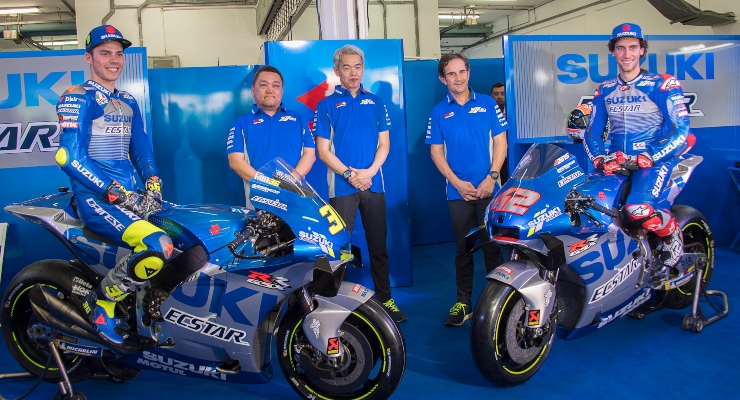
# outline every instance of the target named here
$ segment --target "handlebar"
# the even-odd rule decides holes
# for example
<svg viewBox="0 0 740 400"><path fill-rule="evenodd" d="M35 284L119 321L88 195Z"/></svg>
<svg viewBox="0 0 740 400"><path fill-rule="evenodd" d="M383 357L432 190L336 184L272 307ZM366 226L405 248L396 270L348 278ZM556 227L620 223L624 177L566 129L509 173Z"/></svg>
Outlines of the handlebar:
<svg viewBox="0 0 740 400"><path fill-rule="evenodd" d="M255 234L254 230L251 226L247 226L243 231L239 233L235 239L227 245L229 249L236 258L241 258L245 256L240 255L236 252L236 248L239 246Z"/></svg>

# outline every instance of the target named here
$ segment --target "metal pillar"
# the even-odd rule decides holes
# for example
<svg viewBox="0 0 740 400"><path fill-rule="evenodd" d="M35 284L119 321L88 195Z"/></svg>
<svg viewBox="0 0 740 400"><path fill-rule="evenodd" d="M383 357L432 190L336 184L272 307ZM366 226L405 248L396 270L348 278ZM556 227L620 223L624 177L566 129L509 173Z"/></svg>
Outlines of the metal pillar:
<svg viewBox="0 0 740 400"><path fill-rule="evenodd" d="M321 38L325 40L338 39L364 39L368 38L368 0L319 0L318 4L318 8L321 24L320 28L321 32Z"/></svg>

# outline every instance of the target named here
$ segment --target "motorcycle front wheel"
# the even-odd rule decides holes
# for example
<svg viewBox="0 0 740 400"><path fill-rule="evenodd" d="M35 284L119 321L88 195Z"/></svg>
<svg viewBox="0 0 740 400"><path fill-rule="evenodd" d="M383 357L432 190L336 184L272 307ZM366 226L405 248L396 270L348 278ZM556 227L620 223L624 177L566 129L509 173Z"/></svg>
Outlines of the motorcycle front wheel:
<svg viewBox="0 0 740 400"><path fill-rule="evenodd" d="M488 282L478 301L473 315L471 329L471 350L476 367L485 378L498 386L512 386L520 384L532 377L540 368L549 354L557 326L555 317L550 319L541 335L534 336L534 330L526 326L526 313L524 300L514 288L494 280Z"/></svg>
<svg viewBox="0 0 740 400"><path fill-rule="evenodd" d="M29 265L20 271L10 282L3 297L2 319L2 333L12 356L24 369L36 376L41 375L51 355L49 347L49 327L42 325L36 318L32 310L29 295L30 289L38 283L64 301L71 301L73 287L78 286L73 280L69 263L62 260L43 260ZM71 382L77 382L90 378L93 373L91 361L86 357L68 353L60 354ZM56 383L62 378L56 363L52 359L44 379L49 382Z"/></svg>
<svg viewBox="0 0 740 400"><path fill-rule="evenodd" d="M339 332L339 342L343 349L343 356L336 359L336 364L332 364L328 358L310 344L304 334L302 326L305 315L298 304L291 306L283 318L278 331L278 354L279 364L288 382L298 394L305 398L360 399L388 399L401 381L405 368L406 354L404 340L400 330L375 299L371 299L352 312L343 323Z"/></svg>

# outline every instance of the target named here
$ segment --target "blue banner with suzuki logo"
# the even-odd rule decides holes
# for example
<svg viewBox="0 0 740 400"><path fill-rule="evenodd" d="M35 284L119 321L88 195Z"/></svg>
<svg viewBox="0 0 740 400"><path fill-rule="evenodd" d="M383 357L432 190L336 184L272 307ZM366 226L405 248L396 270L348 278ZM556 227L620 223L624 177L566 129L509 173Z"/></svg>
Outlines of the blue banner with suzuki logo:
<svg viewBox="0 0 740 400"><path fill-rule="evenodd" d="M266 63L279 69L284 77L284 88L283 103L287 109L299 112L305 121L313 121L317 103L331 94L335 86L341 83L333 71L333 52L345 44L353 44L364 51L365 68L362 82L365 89L381 97L385 102L391 123L390 136L390 153L382 168L387 209L388 255L392 286L407 286L412 284L408 195L408 154L404 100L403 49L401 40L355 40L347 41L324 40L310 41L267 42L265 46ZM321 196L328 200L328 192L326 167L318 158L307 178ZM364 230L359 216L352 233L353 243L363 249L364 265L369 266ZM358 281L369 286L371 282L369 267L359 271L348 271L348 280Z"/></svg>
<svg viewBox="0 0 740 400"><path fill-rule="evenodd" d="M69 179L56 165L54 158L62 128L55 110L56 104L63 99L62 94L71 86L83 83L90 77L90 68L83 57L85 50L74 50L32 51L24 52L0 52L0 188L0 209L10 204L54 193L62 186L69 187ZM9 222L3 274L0 278L0 289L25 265L44 258L66 258L69 254L60 243L51 239L50 234L38 226L20 220L4 212L0 212L0 222ZM136 98L142 110L146 127L150 126L146 57L145 48L130 48L125 51L124 70L117 83L117 88L128 92Z"/></svg>
<svg viewBox="0 0 740 400"><path fill-rule="evenodd" d="M675 204L688 204L703 212L710 222L718 244L729 244L740 226L740 198L731 181L727 169L740 159L738 140L740 135L740 36L725 35L681 36L647 35L648 47L640 68L656 73L673 75L682 85L685 104L690 117L691 130L698 140L691 153L705 157ZM510 165L515 165L531 143L548 140L564 140L563 147L577 155L582 163L585 159L581 144L571 144L565 132L567 115L578 105L590 103L596 88L602 81L617 76L617 63L606 47L611 36L541 35L507 36L504 40L504 51L506 79L509 152ZM626 103L615 106L629 107L639 103L640 99L633 99L633 105Z"/></svg>

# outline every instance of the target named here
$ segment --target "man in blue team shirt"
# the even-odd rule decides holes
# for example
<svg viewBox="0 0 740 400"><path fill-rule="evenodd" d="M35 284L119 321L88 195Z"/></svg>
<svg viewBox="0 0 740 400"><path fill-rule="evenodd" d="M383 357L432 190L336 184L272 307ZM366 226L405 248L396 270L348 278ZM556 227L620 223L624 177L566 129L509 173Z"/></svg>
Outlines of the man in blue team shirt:
<svg viewBox="0 0 740 400"><path fill-rule="evenodd" d="M670 181L671 172L678 161L678 156L686 150L689 145L689 114L685 105L681 82L671 75L651 73L640 68L640 60L646 55L647 43L638 24L624 23L614 28L608 47L618 65L618 76L605 81L598 86L592 103L591 118L584 135L585 152L596 169L608 175L624 170L626 163L636 163L639 169L630 173L631 188L624 207L628 217L633 223L638 224L661 239L658 249L660 260L669 267L675 266L683 255L683 240L681 230L670 210L657 207L660 195ZM608 121L609 127L610 146L607 154L602 137Z"/></svg>
<svg viewBox="0 0 740 400"><path fill-rule="evenodd" d="M506 120L491 96L473 92L468 86L470 66L467 58L460 54L444 54L438 64L439 79L449 90L447 97L432 109L425 142L431 145L431 156L434 163L447 180L447 196L453 230L456 238L457 248L455 263L456 267L457 301L444 321L446 325L459 326L472 316L471 298L474 264L472 255L465 255L465 239L468 232L475 227L482 225L485 211L499 182L499 173L506 156L507 144L505 132L507 128ZM483 248L486 271L490 272L504 262L499 245L491 244ZM485 234L482 240L487 241Z"/></svg>
<svg viewBox="0 0 740 400"><path fill-rule="evenodd" d="M391 294L386 243L387 232L383 174L381 168L389 153L390 147L389 131L391 123L382 99L364 89L361 82L364 70L364 54L357 46L345 45L336 51L333 58L335 74L340 78L340 86L335 87L334 93L319 103L317 108L314 127L319 158L327 165L330 203L341 216L351 233L358 208L364 225L370 257L370 267L377 299L383 304L391 317L398 322L406 321L406 315L396 306Z"/></svg>
<svg viewBox="0 0 740 400"><path fill-rule="evenodd" d="M298 113L287 110L282 106L283 78L279 70L271 66L263 66L257 70L253 79L252 92L255 101L250 114L243 115L236 119L229 132L226 150L230 166L245 182L245 193L248 201L250 189L248 181L254 177L258 168L277 157L281 157L302 176L307 176L316 158L313 137Z"/></svg>

